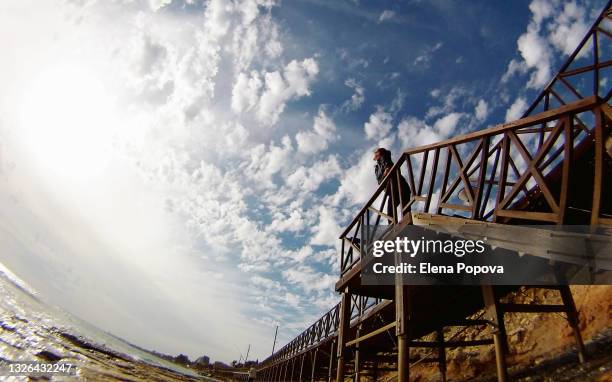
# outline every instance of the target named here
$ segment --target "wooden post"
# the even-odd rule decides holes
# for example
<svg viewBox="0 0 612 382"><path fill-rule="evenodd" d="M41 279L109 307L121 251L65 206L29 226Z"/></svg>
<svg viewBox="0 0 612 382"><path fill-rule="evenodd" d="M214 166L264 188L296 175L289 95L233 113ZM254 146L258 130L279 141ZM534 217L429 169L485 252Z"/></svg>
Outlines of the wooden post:
<svg viewBox="0 0 612 382"><path fill-rule="evenodd" d="M446 356L444 342L444 337L443 326L437 330L436 340L438 344L438 359L440 374L441 372L442 382L446 382Z"/></svg>
<svg viewBox="0 0 612 382"><path fill-rule="evenodd" d="M566 285L560 287L560 293L564 304L567 309L567 317L569 324L573 331L577 346L579 359L580 363L585 363L586 359L586 350L582 338L579 326L579 319L574 302L570 288Z"/></svg>
<svg viewBox="0 0 612 382"><path fill-rule="evenodd" d="M566 215L568 204L568 200L570 200L571 192L571 184L570 180L571 176L571 167L573 160L573 147L574 133L573 116L571 115L564 118L564 157L562 165L562 172L561 189L559 199L559 209L558 224L564 224L566 221Z"/></svg>
<svg viewBox="0 0 612 382"><path fill-rule="evenodd" d="M409 352L408 339L406 334L401 334L403 335L398 335L398 362L397 366L398 372L397 376L397 381L408 382L409 380Z"/></svg>
<svg viewBox="0 0 612 382"><path fill-rule="evenodd" d="M375 356L374 359L374 361L372 373L373 375L373 380L376 381L378 380L378 360Z"/></svg>
<svg viewBox="0 0 612 382"><path fill-rule="evenodd" d="M287 376L288 364L289 364L288 360L285 360L284 362L283 375L282 380L283 382L287 381L286 376Z"/></svg>
<svg viewBox="0 0 612 382"><path fill-rule="evenodd" d="M274 365L272 369L271 381L275 382L277 380L278 370L278 365Z"/></svg>
<svg viewBox="0 0 612 382"><path fill-rule="evenodd" d="M446 157L441 187L440 196L438 199L436 210L436 214L442 214L442 209L441 204L446 201L442 199L444 194L445 194L447 185L448 183L448 179L450 171L451 159L450 147L447 147L446 152Z"/></svg>
<svg viewBox="0 0 612 382"><path fill-rule="evenodd" d="M295 355L292 359L292 363L291 372L289 380L292 381L294 380L295 363L296 358Z"/></svg>
<svg viewBox="0 0 612 382"><path fill-rule="evenodd" d="M354 378L355 382L359 382L360 380L360 360L359 341L355 346L354 367L355 374ZM356 338L359 338L361 325L360 324L356 332Z"/></svg>
<svg viewBox="0 0 612 382"><path fill-rule="evenodd" d="M312 365L311 374L311 381L314 382L315 380L316 361L317 361L318 348L316 348L313 355Z"/></svg>
<svg viewBox="0 0 612 382"><path fill-rule="evenodd" d="M408 344L409 338L409 332L408 327L409 315L408 292L407 288L403 285L400 277L396 277L395 295L396 315L396 334L398 338L398 359L397 363L398 371L398 381L408 381L409 375L409 348Z"/></svg>
<svg viewBox="0 0 612 382"><path fill-rule="evenodd" d="M503 314L499 308L492 285L482 285L482 291L486 314L494 326L493 338L495 349L497 374L498 378L498 382L504 382L508 381L508 377L505 356L507 350L506 333L503 318Z"/></svg>
<svg viewBox="0 0 612 382"><path fill-rule="evenodd" d="M501 146L501 164L499 180L495 205L495 210L493 217L493 222L498 222L498 217L497 213L500 209L504 209L505 206L500 205L504 198L507 178L508 162L509 154L510 156L509 139L507 133L505 133L502 139Z"/></svg>
<svg viewBox="0 0 612 382"><path fill-rule="evenodd" d="M395 279L395 296L396 318L396 329L398 353L397 367L398 371L398 382L407 382L409 379L409 346L408 342L410 341L409 334L409 294L408 287L403 284L402 274L396 274ZM401 254L395 253L394 259L396 265L401 264Z"/></svg>
<svg viewBox="0 0 612 382"><path fill-rule="evenodd" d="M594 146L595 151L594 166L594 178L593 193L591 215L591 225L597 225L599 222L599 217L600 213L603 188L603 168L604 138L603 129L602 112L600 107L594 108L595 118L595 128L594 126L595 134Z"/></svg>
<svg viewBox="0 0 612 382"><path fill-rule="evenodd" d="M337 368L336 381L344 381L345 373L345 364L346 346L347 338L350 322L350 312L351 296L346 290L342 295L341 300L339 322L338 342L337 349Z"/></svg>
<svg viewBox="0 0 612 382"><path fill-rule="evenodd" d="M335 341L333 340L332 339L331 344L329 365L328 376L328 382L332 382L333 368L334 356L335 352L334 354L335 348L334 350Z"/></svg>
<svg viewBox="0 0 612 382"><path fill-rule="evenodd" d="M298 381L302 381L303 370L304 362L306 356L306 352L302 355L301 359L301 363L300 368Z"/></svg>
<svg viewBox="0 0 612 382"><path fill-rule="evenodd" d="M488 159L489 153L489 136L482 137L481 145L482 145L481 149L480 168L477 183L477 188L472 207L471 216L472 219L479 219L480 206L482 201L482 197L484 189L484 181L486 176ZM466 188L466 192L468 192L467 187Z"/></svg>

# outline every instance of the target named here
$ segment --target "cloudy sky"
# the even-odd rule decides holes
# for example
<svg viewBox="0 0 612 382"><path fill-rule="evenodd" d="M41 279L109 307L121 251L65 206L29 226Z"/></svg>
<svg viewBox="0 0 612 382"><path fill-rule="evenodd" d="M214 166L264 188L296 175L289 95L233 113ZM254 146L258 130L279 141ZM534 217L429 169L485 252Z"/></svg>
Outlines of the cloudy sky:
<svg viewBox="0 0 612 382"><path fill-rule="evenodd" d="M396 156L402 150L518 118L580 40L603 6L604 1L436 1L397 0L379 3L355 0L107 0L2 0L0 10L0 261L54 303L102 328L146 348L194 357L204 354L223 361L235 360L252 343L252 358L269 356L276 323L281 346L339 300L332 288L338 276L337 236L375 188L371 151L378 146L390 147Z"/></svg>

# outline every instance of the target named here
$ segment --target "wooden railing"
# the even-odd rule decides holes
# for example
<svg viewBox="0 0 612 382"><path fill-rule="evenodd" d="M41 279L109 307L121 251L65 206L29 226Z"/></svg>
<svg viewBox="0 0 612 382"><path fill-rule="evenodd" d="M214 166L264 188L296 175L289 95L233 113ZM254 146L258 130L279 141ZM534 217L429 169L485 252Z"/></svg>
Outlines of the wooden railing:
<svg viewBox="0 0 612 382"><path fill-rule="evenodd" d="M340 317L340 304L337 304L308 328L291 341L261 363L258 369L260 370L293 357L307 350L312 348L336 335L338 330ZM352 321L358 320L368 314L372 308L376 306L382 300L378 299L353 295L350 312Z"/></svg>
<svg viewBox="0 0 612 382"><path fill-rule="evenodd" d="M590 211L592 215L591 224L612 224L609 214L602 214L603 141L608 135L612 113L606 101L593 96L536 115L473 133L454 137L445 141L408 150L403 153L372 196L340 236L342 241L340 265L341 273L345 275L359 260L366 233L377 229L384 230L397 224L410 224L410 212L421 212L459 216L470 219L499 222L515 219L560 224L564 222L568 204L568 194L572 162L581 146L595 141L593 201ZM404 196L400 176L405 176L411 193L408 201L393 199ZM553 170L559 179L553 189L545 178L552 176ZM537 207L529 204L536 199L545 202Z"/></svg>

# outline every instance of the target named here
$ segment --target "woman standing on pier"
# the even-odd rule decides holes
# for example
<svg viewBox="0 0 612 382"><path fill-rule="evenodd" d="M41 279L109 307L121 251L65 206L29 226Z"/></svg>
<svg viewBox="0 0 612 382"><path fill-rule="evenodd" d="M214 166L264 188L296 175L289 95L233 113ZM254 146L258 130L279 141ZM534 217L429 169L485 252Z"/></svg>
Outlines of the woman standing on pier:
<svg viewBox="0 0 612 382"><path fill-rule="evenodd" d="M389 198L387 202L387 213L390 217L394 217L394 211L402 200L402 211L410 200L410 190L405 178L399 173L399 188L397 181L391 178L387 185L386 194ZM374 152L373 160L376 161L375 170L375 174L378 184L380 185L393 166L392 156L390 151L385 148L379 147Z"/></svg>

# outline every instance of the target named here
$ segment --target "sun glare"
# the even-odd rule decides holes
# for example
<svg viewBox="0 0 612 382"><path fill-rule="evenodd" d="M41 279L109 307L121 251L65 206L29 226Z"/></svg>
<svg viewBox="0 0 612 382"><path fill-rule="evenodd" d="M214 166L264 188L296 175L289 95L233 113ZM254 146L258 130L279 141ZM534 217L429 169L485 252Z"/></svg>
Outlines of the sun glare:
<svg viewBox="0 0 612 382"><path fill-rule="evenodd" d="M20 137L27 152L37 163L45 174L67 180L87 180L100 174L104 169L110 160L113 132L115 128L114 120L113 101L102 80L93 73L75 66L63 65L48 69L33 79L30 85L24 87L25 95L20 104Z"/></svg>

